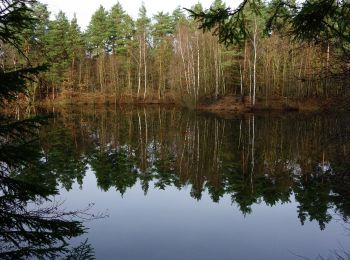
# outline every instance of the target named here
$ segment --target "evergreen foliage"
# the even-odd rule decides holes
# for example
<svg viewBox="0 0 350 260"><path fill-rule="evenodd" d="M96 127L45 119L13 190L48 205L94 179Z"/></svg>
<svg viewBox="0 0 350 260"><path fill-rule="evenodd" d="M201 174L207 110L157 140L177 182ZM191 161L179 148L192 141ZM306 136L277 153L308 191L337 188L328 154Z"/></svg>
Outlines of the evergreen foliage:
<svg viewBox="0 0 350 260"><path fill-rule="evenodd" d="M2 56L2 68L23 67L28 63L26 57L36 66L42 64L49 63L51 67L47 72L37 74L36 81L27 83L27 93L33 102L44 99L54 100L59 97L70 99L84 93L93 98L100 96L107 102L124 102L125 100L141 102L177 102L190 106L196 105L203 97L213 96L217 98L229 94L248 96L255 96L269 100L276 96L294 98L342 97L347 91L350 72L347 64L349 60L349 4L345 1L306 1L300 4L292 0L284 1L274 0L268 3L258 0L245 0L235 9L228 7L220 0L215 0L208 10L204 10L201 4L196 4L186 12L179 6L171 14L160 12L150 17L144 4L140 8L138 17L134 19L126 13L119 1L109 11L101 5L92 16L90 23L85 31L80 29L76 17L69 21L64 13L60 12L53 20L49 20L49 13L46 6L37 2L28 1L32 9L21 9L26 15L29 27L16 35L10 42L22 42L14 46L4 40ZM19 51L26 55L19 55Z"/></svg>

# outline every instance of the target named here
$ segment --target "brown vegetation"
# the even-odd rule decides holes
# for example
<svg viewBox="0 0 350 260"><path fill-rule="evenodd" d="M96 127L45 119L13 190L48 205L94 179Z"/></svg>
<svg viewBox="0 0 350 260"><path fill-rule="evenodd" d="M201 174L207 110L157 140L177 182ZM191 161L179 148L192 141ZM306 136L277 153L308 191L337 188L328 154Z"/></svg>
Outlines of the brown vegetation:
<svg viewBox="0 0 350 260"><path fill-rule="evenodd" d="M76 19L69 21L64 13L60 13L55 20L49 20L49 13L45 6L39 4L33 9L36 16L46 13L46 18L37 22L36 28L46 28L23 35L25 53L34 66L45 63L51 64L49 70L39 74L34 82L28 82L28 103L52 103L81 104L132 103L155 104L174 103L187 107L214 110L224 110L241 111L250 110L252 106L256 109L277 109L312 110L322 108L333 109L332 100L344 98L348 90L348 82L346 77L340 77L350 61L332 41L319 44L295 41L281 29L268 34L264 33L265 20L252 14L247 21L249 33L241 45L232 45L228 46L218 43L218 38L209 31L204 32L198 29L199 23L176 9L172 15L161 13L150 19L147 15L145 7L141 7L139 17L134 22L118 4L109 11L101 7L94 15L84 35L80 30ZM3 68L23 66L27 61L21 57L16 49L4 45L5 54L1 60ZM201 102L209 96L218 102ZM32 42L32 37L38 40ZM245 96L244 102L240 99Z"/></svg>
<svg viewBox="0 0 350 260"><path fill-rule="evenodd" d="M247 112L255 110L267 110L274 111L272 110L283 111L321 111L344 110L350 110L350 100L348 96L342 99L336 98L319 99L315 98L290 98L279 96L274 96L267 99L265 98L257 98L253 109L250 96L244 96L244 97L232 95L227 95L219 98L209 97L202 99L198 107L199 110L219 113L226 113Z"/></svg>

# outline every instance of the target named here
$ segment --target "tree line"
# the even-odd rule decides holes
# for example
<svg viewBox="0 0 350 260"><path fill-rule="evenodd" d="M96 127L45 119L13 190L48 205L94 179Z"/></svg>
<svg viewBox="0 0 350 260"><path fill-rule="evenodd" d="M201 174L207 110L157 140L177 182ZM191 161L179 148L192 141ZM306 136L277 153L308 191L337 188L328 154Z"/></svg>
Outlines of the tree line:
<svg viewBox="0 0 350 260"><path fill-rule="evenodd" d="M216 98L230 94L252 97L252 103L257 98L269 99L278 96L294 98L324 98L344 95L347 91L346 77L340 74L348 65L347 53L335 38L318 42L303 40L296 40L287 30L293 23L276 18L270 30L265 30L276 4L274 1L267 3L255 1L245 6L243 23L246 29L242 32L237 26L230 39L237 39L230 44L220 42L220 35L214 32L221 29L217 24L205 32L199 27L202 23L179 7L171 13L160 12L150 17L144 4L140 7L138 17L134 19L126 13L121 4L117 3L108 11L101 5L92 16L90 23L84 32L80 29L76 16L70 21L62 10L51 20L47 5L34 1L31 5L32 27L20 32L21 43L20 49L25 55L20 55L19 50L5 43L1 45L1 65L3 69L24 66L30 60L33 65L49 64L49 69L37 75L36 80L28 83L28 97L31 102L45 99L54 100L60 97L96 98L96 96L111 97L117 101L128 100L136 100L142 102L176 102L192 106L197 104L203 98L208 96ZM225 4L220 0L215 0L209 10L227 10ZM200 3L190 9L197 13L205 12ZM293 12L286 7L284 13ZM259 4L259 14L254 10Z"/></svg>

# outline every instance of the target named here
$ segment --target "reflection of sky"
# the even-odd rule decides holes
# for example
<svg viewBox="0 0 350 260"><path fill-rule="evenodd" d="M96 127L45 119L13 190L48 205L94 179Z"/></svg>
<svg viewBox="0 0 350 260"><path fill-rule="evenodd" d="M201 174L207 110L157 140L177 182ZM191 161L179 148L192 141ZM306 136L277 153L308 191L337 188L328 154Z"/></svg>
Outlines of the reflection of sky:
<svg viewBox="0 0 350 260"><path fill-rule="evenodd" d="M214 203L205 191L201 200L197 201L189 196L190 187L180 190L167 187L165 191L150 189L146 197L139 183L127 191L123 198L112 188L107 192L101 191L96 185L95 175L89 170L84 180L82 191L76 183L71 192L62 191L62 196L66 201L65 206L72 209L83 208L92 201L96 203L94 210L103 212L108 209L110 217L105 219L89 222L89 241L95 249L97 259L236 259L296 259L295 254L315 259L319 255L328 256L329 250L338 249L340 244L345 247L350 241L340 223L335 221L326 225L324 232L320 230L317 222L307 222L302 226L297 216L297 205L293 200L292 203L270 207L263 204L252 206L252 214L244 217L235 205L231 205L230 195L224 196L219 203Z"/></svg>

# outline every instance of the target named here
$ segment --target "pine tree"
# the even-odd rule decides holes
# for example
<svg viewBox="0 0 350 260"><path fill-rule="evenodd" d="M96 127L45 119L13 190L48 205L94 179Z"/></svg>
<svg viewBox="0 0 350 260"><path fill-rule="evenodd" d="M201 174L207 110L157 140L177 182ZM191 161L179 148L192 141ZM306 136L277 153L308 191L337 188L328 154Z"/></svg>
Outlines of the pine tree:
<svg viewBox="0 0 350 260"><path fill-rule="evenodd" d="M46 44L45 39L48 29L49 19L50 13L47 8L47 6L38 2L32 3L32 17L34 18L34 22L31 27L25 30L21 33L21 37L23 37L22 43L22 47L25 54L30 60L33 63L39 63L39 64L46 61L39 59L43 56L40 54L45 53Z"/></svg>
<svg viewBox="0 0 350 260"><path fill-rule="evenodd" d="M90 51L92 55L99 55L103 53L104 52L108 52L108 35L109 31L108 26L108 18L107 20L108 14L106 10L105 10L103 6L100 6L98 10L94 13L92 17L86 33Z"/></svg>
<svg viewBox="0 0 350 260"><path fill-rule="evenodd" d="M186 22L187 19L185 14L184 14L183 10L179 5L172 13L172 24L174 32L175 30L178 25L183 23Z"/></svg>
<svg viewBox="0 0 350 260"><path fill-rule="evenodd" d="M124 53L127 45L127 41L132 37L133 29L133 24L132 20L130 16L126 14L120 3L119 2L112 7L109 13L108 18L108 36L109 42L108 44L111 51L115 54Z"/></svg>
<svg viewBox="0 0 350 260"><path fill-rule="evenodd" d="M55 20L49 22L49 28L46 41L47 47L47 53L48 61L50 64L50 69L48 73L49 78L52 86L52 99L55 99L57 90L56 87L62 85L62 83L68 79L68 70L70 62L69 43L68 39L69 35L70 28L70 24L65 14L61 10L57 15Z"/></svg>
<svg viewBox="0 0 350 260"><path fill-rule="evenodd" d="M98 82L101 93L106 90L105 64L105 54L108 54L110 52L108 44L109 40L108 33L108 12L101 5L98 10L94 13L92 17L86 33L87 42L89 51L91 56L97 58L97 68Z"/></svg>
<svg viewBox="0 0 350 260"><path fill-rule="evenodd" d="M79 70L79 74L81 74L81 59L85 57L84 52L85 45L81 31L75 14L74 15L74 16L70 23L69 28L67 39L68 43L68 51L71 65L70 68L70 84L72 84L72 87L77 86L77 84L80 84L81 80L81 76L77 77L75 75ZM78 62L80 66L78 70Z"/></svg>
<svg viewBox="0 0 350 260"><path fill-rule="evenodd" d="M155 55L155 59L158 66L158 99L160 99L162 92L166 88L167 82L167 73L169 66L169 62L166 62L171 59L172 49L172 36L175 31L172 22L172 17L167 13L159 12L153 18L155 22L152 29L153 43L154 51Z"/></svg>
<svg viewBox="0 0 350 260"><path fill-rule="evenodd" d="M138 77L138 89L137 93L139 97L141 89L141 78L142 70L143 68L144 84L144 90L143 97L145 100L147 93L147 82L148 78L147 73L147 44L149 35L150 27L150 20L147 16L147 10L143 2L142 5L139 10L139 16L136 22L136 32L139 44L139 59L138 64L139 62Z"/></svg>
<svg viewBox="0 0 350 260"><path fill-rule="evenodd" d="M38 2L34 2L30 4L31 8L31 16L33 19L32 25L28 28L22 31L21 36L20 34L22 44L21 48L23 51L24 55L17 55L16 59L21 63L26 63L27 58L33 66L39 66L40 64L44 64L48 62L44 54L47 52L46 47L46 37L48 30L49 18L50 14L48 10L46 5ZM37 96L40 98L43 91L44 90L40 89L44 82L44 78L41 73L35 76L35 81L27 82L28 98L34 103Z"/></svg>
<svg viewBox="0 0 350 260"><path fill-rule="evenodd" d="M27 94L28 92L26 83L30 80L34 80L35 75L47 68L45 66L32 66L30 61L21 47L23 46L23 35L28 32L31 31L37 21L33 15L32 5L34 1L24 0L8 1L0 0L0 38L2 54L1 55L2 66L0 68L0 82L1 86L0 91L0 104L2 105L7 101L13 100L17 98L19 94ZM10 66L5 65L5 54L3 51L6 46L7 45L16 50L25 61L19 69L13 62Z"/></svg>

